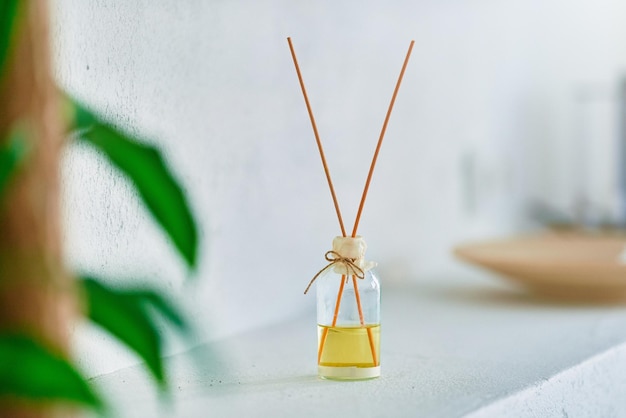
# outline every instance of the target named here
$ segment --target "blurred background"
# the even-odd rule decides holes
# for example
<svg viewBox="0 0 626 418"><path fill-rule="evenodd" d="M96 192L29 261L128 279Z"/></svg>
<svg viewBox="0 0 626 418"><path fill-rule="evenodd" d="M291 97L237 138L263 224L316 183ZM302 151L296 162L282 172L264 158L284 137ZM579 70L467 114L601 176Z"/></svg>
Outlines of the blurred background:
<svg viewBox="0 0 626 418"><path fill-rule="evenodd" d="M125 2L55 0L53 5L56 71L60 85L130 132L154 139L164 150L187 190L202 228L202 262L194 280L186 284L184 266L169 256L169 245L140 205L127 183L90 149L74 146L66 152L64 165L66 253L71 266L103 275L146 279L177 297L203 330L203 340L217 339L313 311L314 297L301 295L308 281L324 264L323 256L339 229L286 39L293 39L347 227L351 229L372 155L410 39L416 41L379 158L359 230L369 243L368 258L379 262L383 285L441 280L466 274L468 268L453 259L450 249L460 242L506 236L544 228L546 223L581 223L590 228L626 222L626 163L626 2L615 0L342 1L184 1L162 0ZM80 326L75 332L81 364L92 375L106 373L136 362L104 334ZM186 347L170 347L172 353Z"/></svg>

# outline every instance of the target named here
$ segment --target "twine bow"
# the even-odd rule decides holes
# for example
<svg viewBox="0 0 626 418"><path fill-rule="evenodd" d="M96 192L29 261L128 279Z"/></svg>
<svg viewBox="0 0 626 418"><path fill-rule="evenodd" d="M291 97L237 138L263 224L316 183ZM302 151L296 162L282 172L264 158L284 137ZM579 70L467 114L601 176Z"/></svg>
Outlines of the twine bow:
<svg viewBox="0 0 626 418"><path fill-rule="evenodd" d="M325 253L325 258L329 263L318 272L311 280L303 293L306 294L315 280L324 272L329 268L333 266L338 263L344 264L346 267L346 269L351 271L353 276L357 276L360 280L365 278L365 274L364 270L354 263L358 260L356 258L352 258L344 257L336 251L330 250Z"/></svg>

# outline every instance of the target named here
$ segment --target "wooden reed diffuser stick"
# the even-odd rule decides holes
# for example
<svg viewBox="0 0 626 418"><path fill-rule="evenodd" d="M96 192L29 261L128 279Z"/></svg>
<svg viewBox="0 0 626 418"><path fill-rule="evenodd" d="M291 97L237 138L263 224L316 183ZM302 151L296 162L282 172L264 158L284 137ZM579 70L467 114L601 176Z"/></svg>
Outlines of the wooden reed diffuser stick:
<svg viewBox="0 0 626 418"><path fill-rule="evenodd" d="M379 138L372 161L370 167L355 221L351 237L356 236L361 216L366 199L374 169L390 117L404 74L413 48L415 41L411 40L402 68L395 87L381 131Z"/></svg>
<svg viewBox="0 0 626 418"><path fill-rule="evenodd" d="M287 39L301 88L307 109L314 133L319 152L322 162L327 181L331 194L335 209L342 233L342 236L346 237L346 232L335 192L321 142L311 107L298 63L293 45L290 36Z"/></svg>
<svg viewBox="0 0 626 418"><path fill-rule="evenodd" d="M326 160L324 152L315 120L299 66L291 38L289 36L287 39L294 64L305 102L311 123L327 181L331 194L341 231L343 237L347 236L338 202ZM343 274L336 302L332 326L336 325L342 294L346 278ZM328 331L325 326L318 351L318 363L320 362Z"/></svg>
<svg viewBox="0 0 626 418"><path fill-rule="evenodd" d="M351 236L356 237L357 232L362 212L364 206L371 181L375 166L382 143L394 104L414 45L415 40L411 40L410 44L390 102L383 125L369 170L361 200L359 206ZM352 276L356 300L359 311L361 326L365 326L361 309L360 297L356 277ZM367 327L367 332L374 365L378 366L378 360L376 354L371 328Z"/></svg>

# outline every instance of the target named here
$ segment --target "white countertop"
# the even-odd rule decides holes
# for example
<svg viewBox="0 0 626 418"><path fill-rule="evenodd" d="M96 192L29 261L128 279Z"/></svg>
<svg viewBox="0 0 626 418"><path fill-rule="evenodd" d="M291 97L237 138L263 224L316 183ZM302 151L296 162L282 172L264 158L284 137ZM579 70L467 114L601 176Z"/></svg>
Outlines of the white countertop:
<svg viewBox="0 0 626 418"><path fill-rule="evenodd" d="M316 326L314 313L266 329L262 329L192 350L191 354L213 358L213 351L218 353L219 365L207 360L201 368L187 355L178 355L167 359L171 372L174 403L170 407L156 401L156 391L143 369L132 367L93 379L112 398L119 417L387 417L492 417L511 416L572 417L626 416L626 316L626 305L589 305L543 301L519 292L493 278L468 276L461 279L383 289L383 309L381 347L382 377L373 380L356 382L325 381L316 377Z"/></svg>

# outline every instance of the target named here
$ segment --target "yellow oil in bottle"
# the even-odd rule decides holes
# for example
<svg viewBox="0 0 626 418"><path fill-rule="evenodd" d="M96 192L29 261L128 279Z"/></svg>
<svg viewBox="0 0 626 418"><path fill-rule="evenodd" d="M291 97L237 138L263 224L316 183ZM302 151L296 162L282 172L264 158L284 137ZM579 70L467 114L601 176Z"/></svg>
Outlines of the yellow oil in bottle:
<svg viewBox="0 0 626 418"><path fill-rule="evenodd" d="M380 333L380 324L359 327L336 327L318 325L319 373L321 377L334 379L358 379L378 377L380 373L379 361Z"/></svg>

